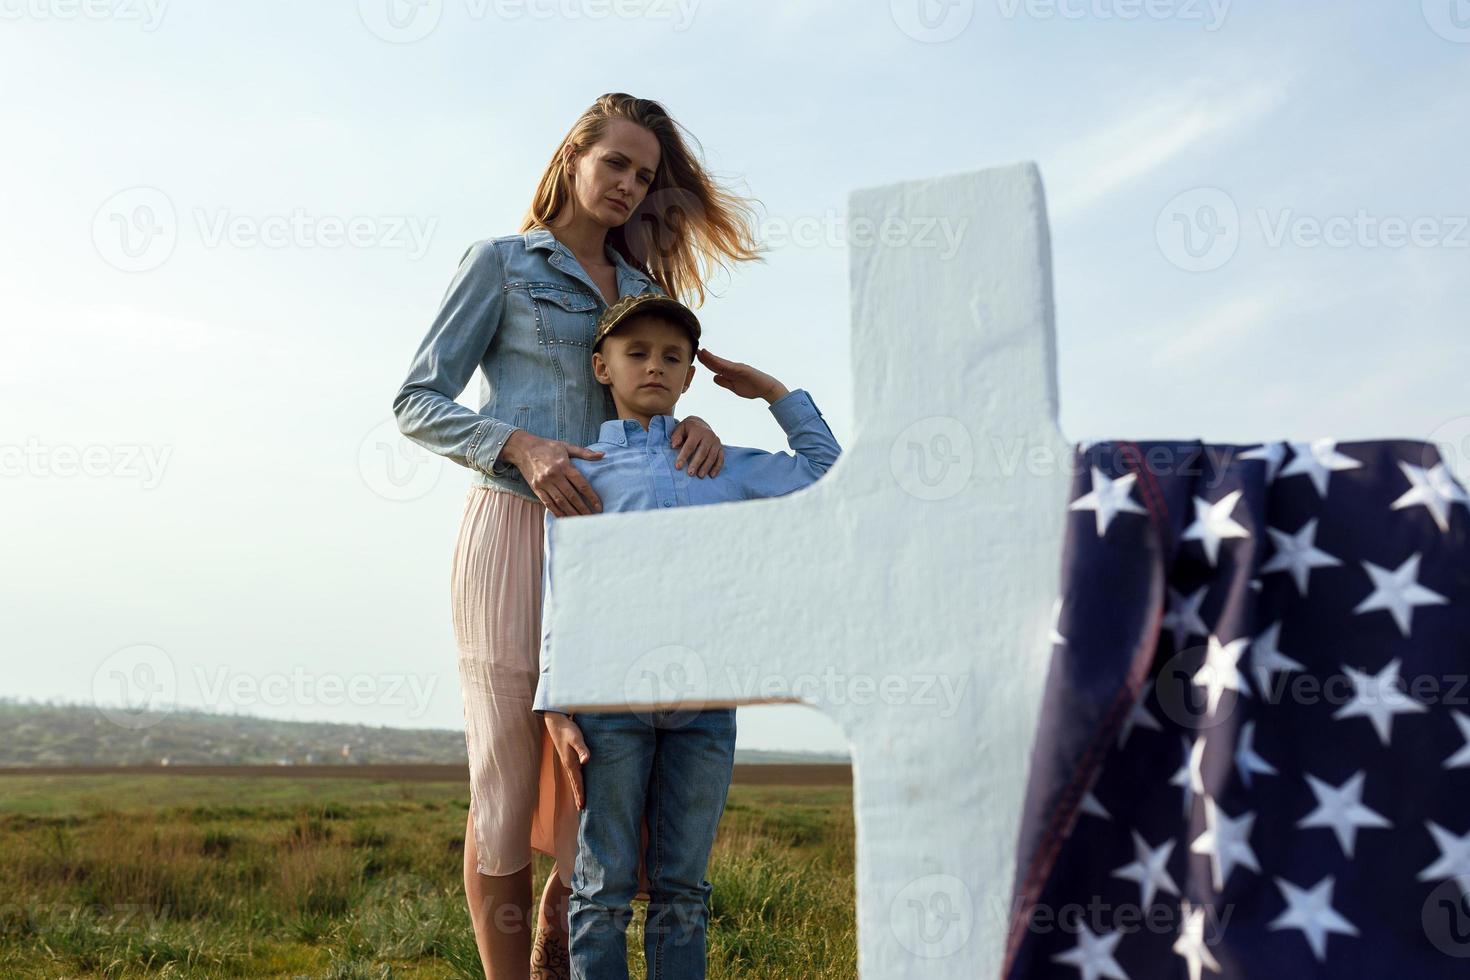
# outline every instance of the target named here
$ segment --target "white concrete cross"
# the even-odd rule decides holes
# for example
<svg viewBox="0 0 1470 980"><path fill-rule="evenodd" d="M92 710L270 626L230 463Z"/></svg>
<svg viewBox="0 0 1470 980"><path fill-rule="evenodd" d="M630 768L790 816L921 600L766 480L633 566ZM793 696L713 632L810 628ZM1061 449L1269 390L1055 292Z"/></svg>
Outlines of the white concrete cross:
<svg viewBox="0 0 1470 980"><path fill-rule="evenodd" d="M553 522L552 701L575 707L641 705L684 706L802 700L834 718L852 745L857 851L859 970L864 980L905 977L963 980L996 975L1002 961L1021 807L1046 667L1073 451L1058 429L1050 243L1039 173L1027 164L854 192L849 225L876 231L850 250L856 427L836 465L812 486L782 498ZM632 554L675 556L645 580L628 577ZM933 228L941 220L960 236L957 251L943 255Z"/></svg>

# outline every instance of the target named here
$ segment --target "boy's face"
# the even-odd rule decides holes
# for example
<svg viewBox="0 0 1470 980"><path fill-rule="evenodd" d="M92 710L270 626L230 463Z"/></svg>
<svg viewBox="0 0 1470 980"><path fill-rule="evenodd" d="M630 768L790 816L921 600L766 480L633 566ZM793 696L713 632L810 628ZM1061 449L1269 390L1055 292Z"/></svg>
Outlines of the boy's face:
<svg viewBox="0 0 1470 980"><path fill-rule="evenodd" d="M599 382L609 385L620 410L644 416L671 415L679 396L688 389L695 371L692 361L692 344L688 333L679 326L655 315L631 317L605 337L598 351L593 354L593 374Z"/></svg>

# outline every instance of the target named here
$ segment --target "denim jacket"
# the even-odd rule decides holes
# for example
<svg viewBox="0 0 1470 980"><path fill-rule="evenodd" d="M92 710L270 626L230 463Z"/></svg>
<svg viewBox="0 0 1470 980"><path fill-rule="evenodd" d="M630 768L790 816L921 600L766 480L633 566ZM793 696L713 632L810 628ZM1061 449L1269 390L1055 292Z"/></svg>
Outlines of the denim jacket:
<svg viewBox="0 0 1470 980"><path fill-rule="evenodd" d="M515 429L584 446L596 440L602 423L618 417L609 391L592 377L591 344L597 318L609 304L569 249L542 226L523 233L479 241L468 247L392 404L399 431L413 442L475 471L475 481L513 492L533 501L539 501L517 468L499 457L506 441ZM665 291L608 245L607 256L615 265L619 296ZM478 412L455 402L478 365L482 373Z"/></svg>

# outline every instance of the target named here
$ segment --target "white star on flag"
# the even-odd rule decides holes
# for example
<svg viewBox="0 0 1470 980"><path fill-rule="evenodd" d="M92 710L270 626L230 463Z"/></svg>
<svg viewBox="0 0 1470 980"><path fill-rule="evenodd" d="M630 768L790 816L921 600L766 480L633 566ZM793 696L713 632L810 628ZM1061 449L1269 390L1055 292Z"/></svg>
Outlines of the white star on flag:
<svg viewBox="0 0 1470 980"><path fill-rule="evenodd" d="M1396 714L1416 713L1427 711L1425 705L1411 698L1399 689L1401 658L1395 658L1376 675L1367 674L1350 667L1344 668L1354 688L1354 698L1335 712L1332 718L1368 717L1385 747L1390 744L1393 719Z"/></svg>
<svg viewBox="0 0 1470 980"><path fill-rule="evenodd" d="M1242 726L1234 758L1237 769L1245 786L1250 789L1253 773L1276 775L1278 771L1254 750L1254 738L1256 722L1252 720Z"/></svg>
<svg viewBox="0 0 1470 980"><path fill-rule="evenodd" d="M1233 690L1243 697L1249 697L1251 692L1238 667L1238 661L1245 652L1250 641L1248 637L1242 637L1222 645L1216 635L1212 634L1208 637L1208 646L1205 660L1192 679L1193 683L1205 687L1207 692L1208 712L1212 716L1216 713L1221 696L1226 689Z"/></svg>
<svg viewBox="0 0 1470 980"><path fill-rule="evenodd" d="M1449 514L1454 503L1458 502L1470 506L1466 493L1456 482L1442 461L1429 470L1399 460L1399 467L1411 484L1411 488L1392 503L1391 508L1395 511L1415 506L1425 506L1442 532L1449 531Z"/></svg>
<svg viewBox="0 0 1470 980"><path fill-rule="evenodd" d="M1337 452L1337 440L1323 438L1310 442L1292 442L1291 447L1294 453L1293 459L1279 474L1282 478L1304 474L1308 475L1319 496L1326 498L1330 474L1334 472L1360 468L1363 464L1357 460Z"/></svg>
<svg viewBox="0 0 1470 980"><path fill-rule="evenodd" d="M1231 512L1242 497L1242 491L1235 490L1213 503L1199 497L1194 497L1195 521L1184 530L1181 541L1196 540L1201 541L1209 563L1213 568L1218 562L1218 556L1222 540L1228 538L1250 538L1249 531L1231 517Z"/></svg>
<svg viewBox="0 0 1470 980"><path fill-rule="evenodd" d="M1463 836L1457 836L1431 821L1425 822L1440 852L1440 856L1430 865L1417 874L1417 881L1445 879L1456 879L1464 898L1470 899L1470 832Z"/></svg>
<svg viewBox="0 0 1470 980"><path fill-rule="evenodd" d="M1156 849L1150 848L1145 838L1134 829L1132 834L1135 850L1135 861L1112 871L1113 876L1136 882L1141 887L1142 906L1146 908L1152 905L1155 896L1160 888L1174 895L1179 894L1177 885L1166 868L1175 843L1175 840L1167 840Z"/></svg>
<svg viewBox="0 0 1470 980"><path fill-rule="evenodd" d="M1251 661L1261 696L1269 702L1273 700L1272 683L1275 673L1289 671L1305 671L1304 665L1285 655L1279 650L1279 637L1282 623L1278 621L1266 629L1251 644Z"/></svg>
<svg viewBox="0 0 1470 980"><path fill-rule="evenodd" d="M1129 473L1113 481L1097 467L1092 466L1092 490L1071 503L1069 510L1095 510L1097 535L1104 536L1113 518L1120 513L1148 514L1146 509L1129 498L1137 475Z"/></svg>
<svg viewBox="0 0 1470 980"><path fill-rule="evenodd" d="M1206 830L1191 843L1191 852L1209 855L1215 891L1221 892L1237 864L1260 874L1260 868L1248 840L1255 818L1254 812L1247 812L1236 818L1231 818L1209 797L1205 797Z"/></svg>
<svg viewBox="0 0 1470 980"><path fill-rule="evenodd" d="M1174 637L1175 651L1182 650L1185 642L1190 636L1207 634L1210 630L1200 616L1199 612L1209 587L1207 583L1186 597L1172 587L1168 588L1169 610L1161 617L1161 628L1172 630Z"/></svg>
<svg viewBox="0 0 1470 980"><path fill-rule="evenodd" d="M1470 767L1470 715L1455 710L1452 716L1462 736L1465 740L1465 744L1443 763L1443 768L1453 768Z"/></svg>
<svg viewBox="0 0 1470 980"><path fill-rule="evenodd" d="M1328 875L1309 889L1302 889L1279 877L1274 879L1288 905L1287 909L1268 925L1272 929L1297 929L1302 931L1317 961L1325 961L1327 936L1331 932L1357 937L1358 929L1331 907L1334 876Z"/></svg>
<svg viewBox="0 0 1470 980"><path fill-rule="evenodd" d="M1124 746L1130 734L1135 726L1156 731L1161 731L1162 727L1158 721L1147 708L1146 701L1154 686L1154 680L1148 680L1143 686L1137 699L1134 703L1120 730L1118 741L1120 747Z"/></svg>
<svg viewBox="0 0 1470 980"><path fill-rule="evenodd" d="M1380 814L1363 805L1361 798L1367 771L1359 770L1340 787L1335 787L1308 774L1306 778L1318 804L1314 810L1296 824L1300 828L1326 827L1332 829L1346 857L1350 859L1354 856L1354 847L1357 830L1363 828L1391 828L1392 824Z"/></svg>
<svg viewBox="0 0 1470 980"><path fill-rule="evenodd" d="M1093 792L1089 791L1084 796L1079 805L1080 813L1095 816L1105 820L1110 820L1111 816L1104 806L1097 799Z"/></svg>
<svg viewBox="0 0 1470 980"><path fill-rule="evenodd" d="M1310 571L1315 568L1335 567L1343 565L1340 560L1315 547L1315 537L1319 520L1314 517L1306 522L1296 534L1289 534L1268 527L1267 531L1276 550L1271 559L1260 568L1262 574L1284 571L1290 572L1301 596L1307 595Z"/></svg>
<svg viewBox="0 0 1470 980"><path fill-rule="evenodd" d="M1395 570L1390 571L1367 561L1362 562L1372 582L1374 591L1352 610L1357 614L1388 609L1405 637L1410 637L1413 611L1416 606L1443 605L1449 603L1445 597L1418 584L1417 579L1421 553L1415 553Z"/></svg>
<svg viewBox="0 0 1470 980"><path fill-rule="evenodd" d="M1264 444L1240 454L1239 458L1245 460L1264 460L1267 464L1266 482L1270 483L1276 479L1286 455L1286 446L1281 440Z"/></svg>
<svg viewBox="0 0 1470 980"><path fill-rule="evenodd" d="M1188 899L1184 899L1181 910L1185 918L1180 935L1171 949L1185 959L1191 980L1201 980L1202 967L1218 974L1222 970L1204 941L1205 908L1192 906Z"/></svg>
<svg viewBox="0 0 1470 980"><path fill-rule="evenodd" d="M1204 737L1198 737L1192 745L1187 737L1181 736L1184 759L1180 767L1171 777L1170 785L1182 787L1184 796L1183 809L1185 816L1189 815L1194 796L1204 792L1202 769L1204 746Z"/></svg>
<svg viewBox="0 0 1470 980"><path fill-rule="evenodd" d="M1104 977L1114 980L1129 980L1113 956L1113 951L1122 938L1122 933L1115 932L1100 937L1093 933L1087 925L1082 923L1078 937L1078 945L1072 949L1053 956L1052 961L1076 967L1081 973L1082 980L1097 980Z"/></svg>

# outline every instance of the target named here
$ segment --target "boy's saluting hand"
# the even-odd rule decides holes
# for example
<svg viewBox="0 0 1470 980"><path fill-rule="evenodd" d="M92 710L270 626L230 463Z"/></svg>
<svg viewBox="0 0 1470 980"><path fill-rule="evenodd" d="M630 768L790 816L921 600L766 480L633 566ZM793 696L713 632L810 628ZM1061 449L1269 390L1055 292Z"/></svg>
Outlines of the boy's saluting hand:
<svg viewBox="0 0 1470 980"><path fill-rule="evenodd" d="M590 752L585 743L581 730L569 716L555 711L546 711L542 717L549 732L559 760L571 783L574 801L579 811L585 808L582 767L590 757Z"/></svg>
<svg viewBox="0 0 1470 980"><path fill-rule="evenodd" d="M702 347L696 355L713 374L713 382L730 390L741 397L750 399L763 398L770 402L774 402L789 393L788 389L780 382L771 376L745 363L732 361L717 356Z"/></svg>

